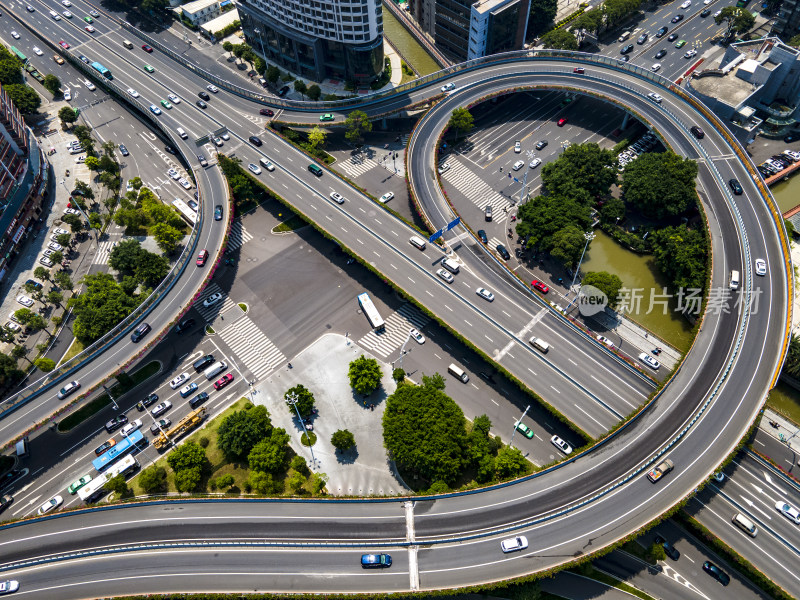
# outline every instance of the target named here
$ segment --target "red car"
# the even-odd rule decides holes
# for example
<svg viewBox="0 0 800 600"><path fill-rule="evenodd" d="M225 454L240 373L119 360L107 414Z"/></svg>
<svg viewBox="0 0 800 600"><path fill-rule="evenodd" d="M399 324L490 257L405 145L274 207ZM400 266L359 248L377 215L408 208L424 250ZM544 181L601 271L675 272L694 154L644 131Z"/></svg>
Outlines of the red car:
<svg viewBox="0 0 800 600"><path fill-rule="evenodd" d="M565 117L563 117L558 120L557 125L560 127L566 124L567 120L569 120Z"/></svg>
<svg viewBox="0 0 800 600"><path fill-rule="evenodd" d="M200 267L204 266L205 263L209 255L208 251L204 249L199 253L196 261L196 266Z"/></svg>
<svg viewBox="0 0 800 600"><path fill-rule="evenodd" d="M140 47L146 52L151 53L153 52L153 48L146 44L144 44Z"/></svg>
<svg viewBox="0 0 800 600"><path fill-rule="evenodd" d="M539 291L544 294L548 293L549 289L549 287L543 283L537 280L533 280L531 284L533 288Z"/></svg>
<svg viewBox="0 0 800 600"><path fill-rule="evenodd" d="M59 45L64 49L68 49L70 48L70 44L69 44L63 40L59 42Z"/></svg>
<svg viewBox="0 0 800 600"><path fill-rule="evenodd" d="M274 116L274 112L272 110L268 109L260 109L260 115L267 116L271 117Z"/></svg>
<svg viewBox="0 0 800 600"><path fill-rule="evenodd" d="M232 373L228 373L214 383L214 389L218 390L224 387L232 381L233 381L234 377Z"/></svg>
<svg viewBox="0 0 800 600"><path fill-rule="evenodd" d="M575 67L573 71L573 73L578 74L583 74L585 73L585 69L582 67Z"/></svg>

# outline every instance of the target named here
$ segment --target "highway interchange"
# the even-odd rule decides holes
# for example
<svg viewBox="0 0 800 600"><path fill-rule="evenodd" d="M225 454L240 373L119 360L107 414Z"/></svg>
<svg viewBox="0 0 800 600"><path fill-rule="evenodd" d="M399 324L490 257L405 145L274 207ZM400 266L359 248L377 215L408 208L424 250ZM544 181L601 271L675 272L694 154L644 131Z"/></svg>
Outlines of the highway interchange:
<svg viewBox="0 0 800 600"><path fill-rule="evenodd" d="M39 535L52 553L127 541L190 539L229 539L233 536L276 540L282 551L271 551L275 573L254 583L244 577L234 585L249 589L262 585L274 590L362 587L371 591L449 587L500 579L547 568L605 546L653 519L708 476L751 422L783 354L773 341L785 336L787 274L777 231L751 180L728 152L722 137L696 112L674 96L612 64L595 64L586 59L586 74L577 85L583 90L610 96L648 119L674 150L701 160L700 185L708 196L715 261L713 286L724 288L730 268L746 271L745 283L762 291L758 311L745 314L731 303L731 313L708 316L686 363L651 410L607 445L548 474L513 486L445 500L416 500L410 511L399 502L303 505L299 515L291 502L266 504L231 503L224 522L210 518L202 503L180 503L180 516L173 515L175 506L147 505L109 511L98 515L77 513L23 526L28 543L12 539L15 560L40 553ZM651 387L646 381L596 344L576 343L580 336L549 312L531 310L531 296L466 251L458 256L466 265L456 280L466 279L471 291L479 282L504 295L487 308L472 292L443 284L433 275L434 248L420 255L407 244L408 229L326 172L319 181L306 171L308 160L270 134L261 134L265 147L246 150L245 162L260 155L279 157L270 187L402 286L407 292L491 355L512 343L500 363L596 437L629 411L627 407L617 416L603 404L641 404ZM520 86L575 87L571 61L537 60L534 68L523 58L516 62L499 63L453 77L458 89L420 121L409 147L409 174L437 226L451 218L432 176L434 143L453 108L498 91ZM104 63L125 86L125 72L151 103L169 93L158 80L170 80L169 90L183 97L187 115L173 121L178 107L161 117L172 127L180 125L198 136L224 124L240 141L262 130L252 122L228 123L231 114L256 114L252 104L224 92L213 97L205 114L191 104L202 85L168 59L122 48L121 34L110 31L102 37ZM355 534L366 546L385 542L408 549L408 554L395 550L395 567L377 577L341 578L341 584L316 580L286 569L310 550L290 547L291 540L319 543L349 539ZM168 591L158 573L183 569L206 589L236 589L209 574L211 563L182 565L183 549L156 553L136 552L102 559L105 572L113 559L117 591L127 577L158 563L151 576L137 576L137 590ZM565 516L558 512L640 468L708 400L712 400L670 455L678 467L655 488L641 476ZM109 581L88 583L95 559L86 559L86 572L63 575L64 562L36 569L37 597L67 597L102 593ZM595 361L611 381L628 380L628 388L616 388L617 400L607 394L601 381L581 380L566 363L574 356ZM506 559L496 548L499 528L523 525L533 547L518 556ZM543 360L526 345L527 325L539 314L538 328L557 338L560 349ZM750 202L737 202L750 252L741 251L726 184L728 177L737 175ZM342 547L311 550L340 574L356 572L356 549ZM224 551L225 559L240 567L257 564L261 552ZM217 169L196 169L204 198L219 198L211 184ZM435 85L383 103L382 107L412 102L439 92ZM169 298L149 320L156 330L172 320ZM755 256L767 258L770 276L759 281L749 274ZM685 128L703 122L706 140L692 140ZM94 533L74 540L68 532L90 522ZM330 190L340 191L349 201L341 208L326 199ZM654 89L665 95L664 106L655 106L643 96ZM730 357L734 366L715 391L716 378ZM87 57L100 52L97 39L80 46ZM50 582L74 580L77 587L51 589ZM447 541L472 533L491 537L458 542ZM125 343L107 353L112 358L130 352ZM197 246L214 248L219 239L202 238ZM140 70L145 61L157 69L151 78ZM741 326L743 353L733 343ZM193 145L180 147L190 159L196 154ZM202 203L207 221L213 206ZM542 386L556 387L549 396ZM526 369L543 369L531 376ZM293 527L285 526L290 513ZM697 452L711 446L715 452Z"/></svg>

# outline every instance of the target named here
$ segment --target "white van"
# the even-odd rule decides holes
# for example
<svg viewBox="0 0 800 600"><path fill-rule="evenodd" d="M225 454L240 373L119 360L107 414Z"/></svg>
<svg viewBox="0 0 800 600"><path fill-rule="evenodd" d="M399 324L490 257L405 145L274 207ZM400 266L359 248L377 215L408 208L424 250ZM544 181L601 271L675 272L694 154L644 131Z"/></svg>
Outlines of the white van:
<svg viewBox="0 0 800 600"><path fill-rule="evenodd" d="M449 271L454 274L458 274L460 268L458 263L453 260L446 257L442 259L441 264Z"/></svg>
<svg viewBox="0 0 800 600"><path fill-rule="evenodd" d="M184 140L188 138L188 135L183 128L179 127L175 129L181 139L185 139Z"/></svg>
<svg viewBox="0 0 800 600"><path fill-rule="evenodd" d="M730 289L735 290L739 289L740 279L740 275L738 270L732 270L730 274L730 281L729 285Z"/></svg>
<svg viewBox="0 0 800 600"><path fill-rule="evenodd" d="M61 20L61 16L56 12L51 10L50 13L51 17L55 20L57 21Z"/></svg>
<svg viewBox="0 0 800 600"><path fill-rule="evenodd" d="M758 530L754 522L747 517L740 513L736 513L732 518L732 522L746 533L755 539Z"/></svg>
<svg viewBox="0 0 800 600"><path fill-rule="evenodd" d="M469 377L467 373L461 368L454 364L450 364L448 368L448 373L449 373L457 378L465 384L469 381Z"/></svg>
<svg viewBox="0 0 800 600"><path fill-rule="evenodd" d="M23 458L29 456L29 450L28 437L26 436L17 442L15 446L15 451L18 458Z"/></svg>
<svg viewBox="0 0 800 600"><path fill-rule="evenodd" d="M212 365L205 370L204 374L207 380L210 380L223 371L227 368L227 364L223 361L217 361Z"/></svg>
<svg viewBox="0 0 800 600"><path fill-rule="evenodd" d="M426 244L424 240L417 236L412 236L409 241L410 241L411 245L412 245L420 250L424 251L425 250Z"/></svg>
<svg viewBox="0 0 800 600"><path fill-rule="evenodd" d="M123 40L123 44L126 48L131 49L133 49L133 45L130 41L126 40Z"/></svg>
<svg viewBox="0 0 800 600"><path fill-rule="evenodd" d="M630 38L631 36L631 32L629 31L625 31L627 32L622 33L620 37L618 38L618 42L623 42Z"/></svg>
<svg viewBox="0 0 800 600"><path fill-rule="evenodd" d="M536 337L532 337L529 343L542 352L546 354L550 350L550 345L546 342L540 338Z"/></svg>

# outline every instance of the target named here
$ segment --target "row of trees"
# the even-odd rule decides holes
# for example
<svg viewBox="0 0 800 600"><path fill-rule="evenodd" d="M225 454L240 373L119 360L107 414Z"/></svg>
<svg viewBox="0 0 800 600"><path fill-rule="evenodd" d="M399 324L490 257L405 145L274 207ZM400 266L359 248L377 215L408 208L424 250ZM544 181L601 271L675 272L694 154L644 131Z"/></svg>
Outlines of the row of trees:
<svg viewBox="0 0 800 600"><path fill-rule="evenodd" d="M4 46L0 45L0 84L21 113L25 115L35 112L41 105L41 99L34 89L24 83L22 72L22 66L19 60Z"/></svg>
<svg viewBox="0 0 800 600"><path fill-rule="evenodd" d="M122 285L123 289L135 290L141 285L147 288L154 288L161 282L168 272L169 264L166 257L145 250L137 239L129 238L118 243L111 251L109 257L109 265L118 272L123 281Z"/></svg>
<svg viewBox="0 0 800 600"><path fill-rule="evenodd" d="M140 179L137 177L130 181L134 189L120 199L120 206L114 215L114 221L118 224L127 228L127 233L143 232L146 228L153 237L161 250L166 254L172 254L177 248L185 233L186 225L178 213L171 207L163 203L149 188L143 187Z"/></svg>

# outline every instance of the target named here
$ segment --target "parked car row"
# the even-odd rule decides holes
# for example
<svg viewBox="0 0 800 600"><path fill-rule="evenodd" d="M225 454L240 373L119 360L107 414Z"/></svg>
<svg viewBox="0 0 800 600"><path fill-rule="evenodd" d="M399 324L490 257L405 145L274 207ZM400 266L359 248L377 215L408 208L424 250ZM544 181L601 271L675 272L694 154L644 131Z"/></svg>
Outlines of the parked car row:
<svg viewBox="0 0 800 600"><path fill-rule="evenodd" d="M764 178L770 177L779 173L794 163L800 160L800 152L789 150L785 150L779 155L775 155L765 161L761 164L756 167Z"/></svg>
<svg viewBox="0 0 800 600"><path fill-rule="evenodd" d="M638 140L632 144L618 155L618 159L619 165L618 169L620 172L624 171L625 166L637 158L641 154L652 149L659 142L654 133L648 132Z"/></svg>

